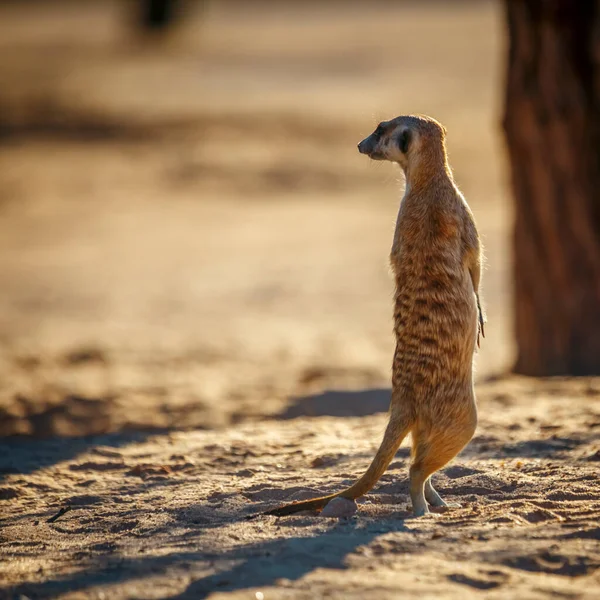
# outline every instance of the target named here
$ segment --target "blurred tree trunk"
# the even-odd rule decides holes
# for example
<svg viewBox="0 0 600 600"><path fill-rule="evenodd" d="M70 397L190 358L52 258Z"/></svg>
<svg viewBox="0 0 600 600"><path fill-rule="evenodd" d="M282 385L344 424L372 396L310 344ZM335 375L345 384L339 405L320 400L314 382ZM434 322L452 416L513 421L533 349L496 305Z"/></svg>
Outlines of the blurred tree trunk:
<svg viewBox="0 0 600 600"><path fill-rule="evenodd" d="M589 0L505 0L509 39L504 124L516 208L514 234L515 322L518 353L515 371L527 375L577 375L600 374L600 2Z"/></svg>
<svg viewBox="0 0 600 600"><path fill-rule="evenodd" d="M135 0L136 12L136 25L144 31L148 33L160 35L165 34L174 28L183 21L188 15L193 14L197 15L202 13L207 8L208 0Z"/></svg>
<svg viewBox="0 0 600 600"><path fill-rule="evenodd" d="M141 5L141 20L143 27L152 30L159 30L167 28L171 23L174 17L175 0L142 0Z"/></svg>
<svg viewBox="0 0 600 600"><path fill-rule="evenodd" d="M141 19L143 27L149 30L153 30L158 31L167 29L172 23L177 16L178 4L177 0L142 0L141 5Z"/></svg>

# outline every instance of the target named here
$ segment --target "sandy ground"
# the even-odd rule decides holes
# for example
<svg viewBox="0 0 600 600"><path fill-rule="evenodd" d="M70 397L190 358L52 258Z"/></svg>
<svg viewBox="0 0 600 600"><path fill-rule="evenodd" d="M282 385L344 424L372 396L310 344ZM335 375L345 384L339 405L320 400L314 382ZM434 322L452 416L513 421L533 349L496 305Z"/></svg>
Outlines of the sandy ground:
<svg viewBox="0 0 600 600"><path fill-rule="evenodd" d="M407 485L408 449L403 447L376 489L364 498L355 517L339 519L310 516L246 518L286 500L342 488L366 467L382 433L385 415L296 417L288 420L247 423L224 431L112 434L75 441L7 442L0 446L6 480L0 489L0 501L6 510L0 534L4 596L10 598L255 598L258 591L266 598L378 598L417 597L470 598L484 595L494 598L597 598L600 591L600 483L597 476L600 457L600 386L597 381L535 383L514 379L482 384L479 389L481 423L474 441L453 464L436 476L436 487L447 499L460 502L464 508L419 519L411 518ZM364 391L361 404L381 409L380 396ZM329 403L330 415L345 407L343 396ZM49 523L65 507L71 510Z"/></svg>
<svg viewBox="0 0 600 600"><path fill-rule="evenodd" d="M11 4L0 6L0 436L0 598L245 598L372 597L595 598L600 594L599 497L600 382L596 379L541 381L498 376L510 363L510 210L499 130L502 41L501 17L497 3L384 3L294 7L288 3L217 3L160 46L129 36L119 2ZM407 448L351 519L247 517L282 501L340 488L366 468L385 425L392 348L390 279L386 262L402 182L390 165L368 163L354 145L381 119L407 112L426 112L446 123L454 175L474 210L487 250L484 290L489 321L476 369L481 423L475 440L455 462L436 477L440 492L464 508L422 519L411 519L406 507Z"/></svg>

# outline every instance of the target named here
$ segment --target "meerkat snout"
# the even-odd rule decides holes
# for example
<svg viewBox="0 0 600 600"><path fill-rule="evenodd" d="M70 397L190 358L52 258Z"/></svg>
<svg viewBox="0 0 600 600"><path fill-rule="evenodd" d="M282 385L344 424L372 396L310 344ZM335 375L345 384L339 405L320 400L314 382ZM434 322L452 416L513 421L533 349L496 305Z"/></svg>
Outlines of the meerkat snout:
<svg viewBox="0 0 600 600"><path fill-rule="evenodd" d="M358 150L361 154L370 155L373 153L376 146L376 141L373 137L373 135L371 135L359 142L358 146Z"/></svg>
<svg viewBox="0 0 600 600"><path fill-rule="evenodd" d="M395 162L404 162L406 158L413 135L411 128L399 118L389 121L380 123L373 133L361 141L358 145L359 152L368 156L374 160L387 160Z"/></svg>
<svg viewBox="0 0 600 600"><path fill-rule="evenodd" d="M382 148L379 139L373 134L370 135L358 144L358 149L360 153L368 156L373 160L390 160Z"/></svg>

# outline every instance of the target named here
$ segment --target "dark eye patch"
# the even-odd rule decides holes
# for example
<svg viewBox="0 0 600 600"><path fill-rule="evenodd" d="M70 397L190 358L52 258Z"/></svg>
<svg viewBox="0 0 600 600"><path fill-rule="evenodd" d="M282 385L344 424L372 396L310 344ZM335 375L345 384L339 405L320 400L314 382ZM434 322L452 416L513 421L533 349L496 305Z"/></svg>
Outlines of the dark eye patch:
<svg viewBox="0 0 600 600"><path fill-rule="evenodd" d="M405 154L407 153L410 144L411 138L411 133L409 130L405 130L398 136L398 146L401 152Z"/></svg>
<svg viewBox="0 0 600 600"><path fill-rule="evenodd" d="M381 125L383 124L379 124L374 133L375 133L375 135L379 137L383 135L385 131L385 128Z"/></svg>

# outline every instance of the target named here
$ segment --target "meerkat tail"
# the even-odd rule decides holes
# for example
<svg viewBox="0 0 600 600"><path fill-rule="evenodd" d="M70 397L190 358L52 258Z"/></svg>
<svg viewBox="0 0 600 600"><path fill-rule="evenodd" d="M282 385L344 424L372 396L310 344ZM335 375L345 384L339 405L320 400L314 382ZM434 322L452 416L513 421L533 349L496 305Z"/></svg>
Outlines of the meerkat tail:
<svg viewBox="0 0 600 600"><path fill-rule="evenodd" d="M327 504L331 500L341 495L339 493L327 496L321 497L308 500L295 502L278 507L279 508L272 509L263 513L264 515L285 516L293 514L302 511L306 511L310 510L315 511L321 511Z"/></svg>
<svg viewBox="0 0 600 600"><path fill-rule="evenodd" d="M403 440L412 428L412 424L405 419L396 417L392 414L388 424L381 444L371 464L363 476L349 488L337 495L349 499L355 499L365 494L372 489L380 478L385 472L392 461L399 447Z"/></svg>
<svg viewBox="0 0 600 600"><path fill-rule="evenodd" d="M365 494L372 489L387 469L402 442L412 427L412 424L403 419L398 419L392 416L388 425L382 442L371 464L363 476L348 488L336 494L291 503L268 511L262 514L268 515L285 516L307 510L320 511L333 499L339 497L353 500Z"/></svg>

